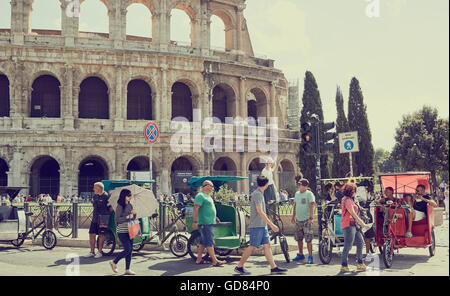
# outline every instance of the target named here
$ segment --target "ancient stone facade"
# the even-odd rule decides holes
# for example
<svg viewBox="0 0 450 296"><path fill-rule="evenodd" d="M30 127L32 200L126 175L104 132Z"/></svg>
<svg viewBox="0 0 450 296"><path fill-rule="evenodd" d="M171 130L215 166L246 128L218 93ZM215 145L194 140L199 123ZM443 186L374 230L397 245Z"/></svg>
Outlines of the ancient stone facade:
<svg viewBox="0 0 450 296"><path fill-rule="evenodd" d="M185 189L183 184L189 176L189 171L199 175L224 173L248 176L252 171L262 169L256 162L261 152L174 152L169 142L176 131L171 128L171 120L176 115L190 117L193 109L199 109L202 117L278 117L278 171L283 171L290 177L300 172L296 161L299 144L298 132L288 128L288 84L282 72L274 68L273 60L255 58L244 16L245 0L99 0L107 6L109 15L109 34L79 32L79 20L66 14L70 1L61 0L62 31L30 30L30 16L33 0L11 0L11 28L0 28L0 183L3 174L8 186L30 186L30 194L59 191L63 196L88 192L94 179L126 179L128 171L149 171L149 146L143 135L144 126L150 119L160 126L161 137L153 147L153 173L157 192L168 193ZM134 3L142 3L152 12L153 35L151 39L125 35L127 7ZM181 46L170 40L170 13L173 8L184 9L191 19L191 46ZM210 19L212 15L220 16L226 27L226 51L219 51L210 49ZM234 189L240 192L247 192L252 180L235 184ZM245 128L245 142L247 146L249 130Z"/></svg>

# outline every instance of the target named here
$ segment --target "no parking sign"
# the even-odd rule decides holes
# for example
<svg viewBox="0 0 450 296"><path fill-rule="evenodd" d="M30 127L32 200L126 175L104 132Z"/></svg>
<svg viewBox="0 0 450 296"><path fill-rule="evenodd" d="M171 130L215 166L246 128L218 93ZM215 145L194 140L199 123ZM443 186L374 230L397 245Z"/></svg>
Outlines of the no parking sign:
<svg viewBox="0 0 450 296"><path fill-rule="evenodd" d="M145 137L149 143L153 144L158 140L159 136L159 129L156 123L150 122L145 126L144 133Z"/></svg>

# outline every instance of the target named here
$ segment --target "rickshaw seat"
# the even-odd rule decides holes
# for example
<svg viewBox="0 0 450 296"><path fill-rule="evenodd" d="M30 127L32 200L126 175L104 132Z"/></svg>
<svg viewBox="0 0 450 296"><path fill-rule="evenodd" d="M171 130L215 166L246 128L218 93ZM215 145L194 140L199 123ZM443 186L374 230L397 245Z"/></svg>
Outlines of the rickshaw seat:
<svg viewBox="0 0 450 296"><path fill-rule="evenodd" d="M425 234L428 230L428 222L427 218L424 218L424 219L417 221L413 221L412 228L412 232L413 236L424 236Z"/></svg>
<svg viewBox="0 0 450 296"><path fill-rule="evenodd" d="M218 237L214 239L216 245L223 247L221 246L229 246L233 249L239 247L240 245L240 240L239 236L227 236L223 237Z"/></svg>

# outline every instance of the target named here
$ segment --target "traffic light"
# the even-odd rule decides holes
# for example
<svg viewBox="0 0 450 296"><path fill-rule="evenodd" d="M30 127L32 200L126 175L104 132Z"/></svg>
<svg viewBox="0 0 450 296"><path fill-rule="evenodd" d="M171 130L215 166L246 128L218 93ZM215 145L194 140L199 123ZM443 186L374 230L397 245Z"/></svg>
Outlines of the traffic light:
<svg viewBox="0 0 450 296"><path fill-rule="evenodd" d="M312 135L311 132L311 125L308 123L306 122L301 125L301 134L302 142L301 146L304 152L310 152L311 148Z"/></svg>
<svg viewBox="0 0 450 296"><path fill-rule="evenodd" d="M312 136L311 141L312 152L315 154L319 154L321 153L320 148L320 131L319 124L318 122L314 122L311 126L311 132Z"/></svg>
<svg viewBox="0 0 450 296"><path fill-rule="evenodd" d="M324 123L323 126L323 138L324 146L325 150L332 150L334 145L334 142L329 142L330 140L334 140L335 136L336 138L336 133L334 132L328 132L331 130L335 127L335 123L334 122L330 122L328 123Z"/></svg>

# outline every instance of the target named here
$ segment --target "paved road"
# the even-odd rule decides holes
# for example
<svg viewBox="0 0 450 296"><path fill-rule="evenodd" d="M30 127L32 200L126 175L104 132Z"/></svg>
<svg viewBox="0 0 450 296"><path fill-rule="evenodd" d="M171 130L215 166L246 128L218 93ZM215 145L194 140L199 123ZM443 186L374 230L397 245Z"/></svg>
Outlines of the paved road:
<svg viewBox="0 0 450 296"><path fill-rule="evenodd" d="M0 275L46 275L50 276L66 275L66 271L73 272L78 270L73 266L76 260L70 259L66 260L67 256L79 255L79 273L83 276L106 276L113 275L108 264L111 257L96 259L83 257L88 253L88 248L57 247L51 251L45 250L42 246L26 245L19 249L13 247L9 245L0 245ZM401 249L399 255L394 256L394 263L392 269L385 269L381 259L379 273L354 273L350 275L362 276L373 275L392 276L419 276L430 275L449 276L449 222L444 220L444 224L436 229L437 244L436 256L430 258L427 249ZM230 256L228 264L222 267L213 267L209 265L196 266L189 257L175 258L170 252L162 251L152 251L145 250L138 254L133 256L132 268L138 275L155 276L227 276L234 275L233 269L239 260L240 256ZM340 257L337 253L329 265L321 264L317 254L317 246L315 246L314 259L316 264L308 265L301 263L285 263L283 255L275 255L276 261L279 266L288 268L287 276L300 276L304 275L313 276L339 275L340 263ZM264 256L252 256L246 266L254 276L264 276L269 274L269 269ZM350 255L350 263L355 262L355 247ZM119 271L123 271L125 262L121 261L119 265ZM291 257L295 256L295 251L291 251Z"/></svg>

